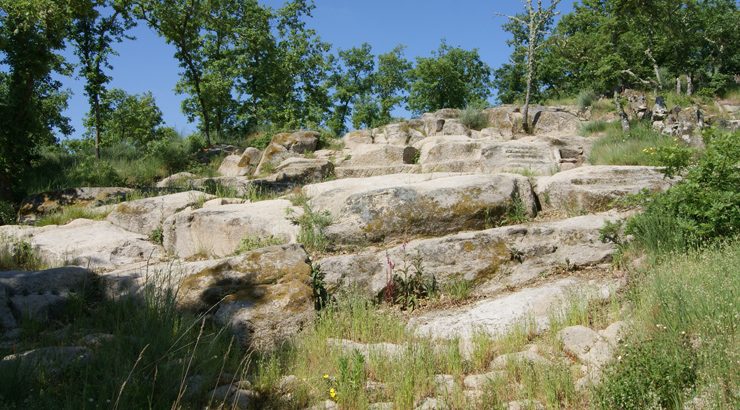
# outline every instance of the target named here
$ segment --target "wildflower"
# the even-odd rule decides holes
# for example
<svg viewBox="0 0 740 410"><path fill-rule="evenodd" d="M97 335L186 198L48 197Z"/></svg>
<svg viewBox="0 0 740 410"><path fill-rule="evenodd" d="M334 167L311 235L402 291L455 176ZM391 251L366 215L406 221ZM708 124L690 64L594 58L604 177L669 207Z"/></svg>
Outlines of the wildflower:
<svg viewBox="0 0 740 410"><path fill-rule="evenodd" d="M323 377L323 379L329 379L329 375L328 374L324 374Z"/></svg>
<svg viewBox="0 0 740 410"><path fill-rule="evenodd" d="M333 388L332 387L329 391L329 394L332 399L335 398L337 394L335 389Z"/></svg>

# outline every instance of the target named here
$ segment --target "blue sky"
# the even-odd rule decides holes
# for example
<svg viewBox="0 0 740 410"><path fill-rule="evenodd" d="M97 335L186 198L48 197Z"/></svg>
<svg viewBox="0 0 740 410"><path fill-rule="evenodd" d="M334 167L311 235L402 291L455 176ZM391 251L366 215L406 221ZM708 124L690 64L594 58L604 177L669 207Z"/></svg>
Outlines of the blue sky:
<svg viewBox="0 0 740 410"><path fill-rule="evenodd" d="M364 42L371 44L376 54L389 51L398 44L405 44L407 57L427 56L437 48L443 38L450 44L468 49L478 48L483 60L495 68L507 61L510 52L505 43L509 35L500 28L505 19L495 13L514 14L523 8L520 0L377 0L363 1L341 0L316 0L316 8L308 25L317 30L318 34L337 49L351 48ZM152 92L162 112L166 123L185 133L193 132L195 125L187 121L179 108L183 97L173 92L180 70L173 56L174 50L145 25L141 24L131 32L137 39L124 41L116 47L119 54L110 60L113 66L111 87L121 88L130 93ZM71 118L75 131L73 137L80 137L84 131L82 120L88 109L83 90L83 82L77 78L63 78L64 86L73 92L66 115ZM563 13L571 11L574 0L563 0L558 9ZM283 4L283 0L263 0L264 3L276 8ZM69 51L64 54L74 61L73 53Z"/></svg>

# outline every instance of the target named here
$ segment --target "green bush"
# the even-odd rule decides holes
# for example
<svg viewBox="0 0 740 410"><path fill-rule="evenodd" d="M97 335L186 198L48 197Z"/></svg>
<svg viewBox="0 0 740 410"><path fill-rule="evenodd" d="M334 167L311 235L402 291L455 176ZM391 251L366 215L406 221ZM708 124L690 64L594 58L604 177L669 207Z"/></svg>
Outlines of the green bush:
<svg viewBox="0 0 740 410"><path fill-rule="evenodd" d="M580 111L584 112L588 107L592 106L593 102L597 97L593 90L589 89L586 89L579 92L576 99L576 104Z"/></svg>
<svg viewBox="0 0 740 410"><path fill-rule="evenodd" d="M461 111L459 119L461 123L470 129L475 130L480 130L487 127L489 124L489 120L487 114L479 107L470 105Z"/></svg>
<svg viewBox="0 0 740 410"><path fill-rule="evenodd" d="M636 243L652 251L663 252L713 241L718 238L736 236L740 231L740 132L725 133L714 130L705 135L706 151L695 166L691 167L683 180L664 193L651 196L645 201L645 212L631 219L627 226L627 233L635 235Z"/></svg>

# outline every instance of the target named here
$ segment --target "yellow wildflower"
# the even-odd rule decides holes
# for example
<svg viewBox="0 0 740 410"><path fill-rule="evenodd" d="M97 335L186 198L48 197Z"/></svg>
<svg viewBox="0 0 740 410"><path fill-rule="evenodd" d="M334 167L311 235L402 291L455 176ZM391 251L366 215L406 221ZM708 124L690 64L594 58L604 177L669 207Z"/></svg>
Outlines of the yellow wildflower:
<svg viewBox="0 0 740 410"><path fill-rule="evenodd" d="M329 375L328 374L324 374L323 377L323 379L329 379Z"/></svg>
<svg viewBox="0 0 740 410"><path fill-rule="evenodd" d="M332 387L329 391L329 394L331 398L335 398L337 394L335 389L333 388Z"/></svg>

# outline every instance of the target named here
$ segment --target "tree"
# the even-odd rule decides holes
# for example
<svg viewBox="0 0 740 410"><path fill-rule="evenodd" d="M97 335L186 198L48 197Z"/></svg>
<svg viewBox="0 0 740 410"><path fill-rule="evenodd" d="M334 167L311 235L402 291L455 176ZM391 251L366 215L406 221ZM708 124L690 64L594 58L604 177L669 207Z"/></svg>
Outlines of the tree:
<svg viewBox="0 0 740 410"><path fill-rule="evenodd" d="M550 0L549 6L543 8L542 0L537 0L536 8L533 4L532 0L524 0L525 12L525 16L504 16L509 19L522 25L526 34L526 74L525 97L524 104L522 112L523 116L523 128L525 132L530 132L528 113L533 83L535 76L537 54L543 43L544 33L554 17L557 13L555 9L560 0Z"/></svg>
<svg viewBox="0 0 740 410"><path fill-rule="evenodd" d="M56 142L54 130L69 135L72 131L69 120L61 114L67 105L67 94L61 91L61 84L52 78L52 73L69 74L69 69L64 60L57 52L63 48L71 22L71 11L68 2L53 0L0 0L0 48L1 62L9 67L9 72L0 76L0 199L11 199L23 193L22 182L24 175L31 167L38 148Z"/></svg>
<svg viewBox="0 0 740 410"><path fill-rule="evenodd" d="M412 79L408 104L410 109L417 114L437 110L443 108L464 108L468 105L483 104L491 92L491 68L482 61L477 50L467 50L457 47L451 47L443 41L437 51L433 53L432 57L418 57L416 67L409 73Z"/></svg>
<svg viewBox="0 0 740 410"><path fill-rule="evenodd" d="M92 113L86 118L85 123L89 133L95 130L98 123L105 136L104 142L108 144L118 142L128 142L142 148L149 142L159 138L159 130L163 123L162 114L150 92L139 95L131 95L120 89L112 89L104 93L101 99L101 110L98 118L93 117Z"/></svg>
<svg viewBox="0 0 740 410"><path fill-rule="evenodd" d="M387 123L391 121L391 111L398 105L404 102L407 97L403 95L408 91L409 76L413 66L403 55L404 47L399 45L389 52L378 56L378 68L374 80L374 89L379 101L379 122L383 123Z"/></svg>
<svg viewBox="0 0 740 410"><path fill-rule="evenodd" d="M370 44L364 43L360 47L339 51L340 64L331 77L331 86L333 87L335 104L330 126L336 135L341 135L346 129L346 121L352 114L352 104L361 99L367 99L372 90L375 63Z"/></svg>
<svg viewBox="0 0 740 410"><path fill-rule="evenodd" d="M110 69L109 56L116 55L112 45L121 41L126 37L124 33L134 25L127 2L119 0L76 0L75 7L74 29L71 33L71 40L75 47L75 52L80 61L80 74L86 79L85 90L89 102L93 127L95 131L95 157L100 160L100 146L102 122L101 96L106 92L105 85L110 81L110 77L104 73L104 69Z"/></svg>

